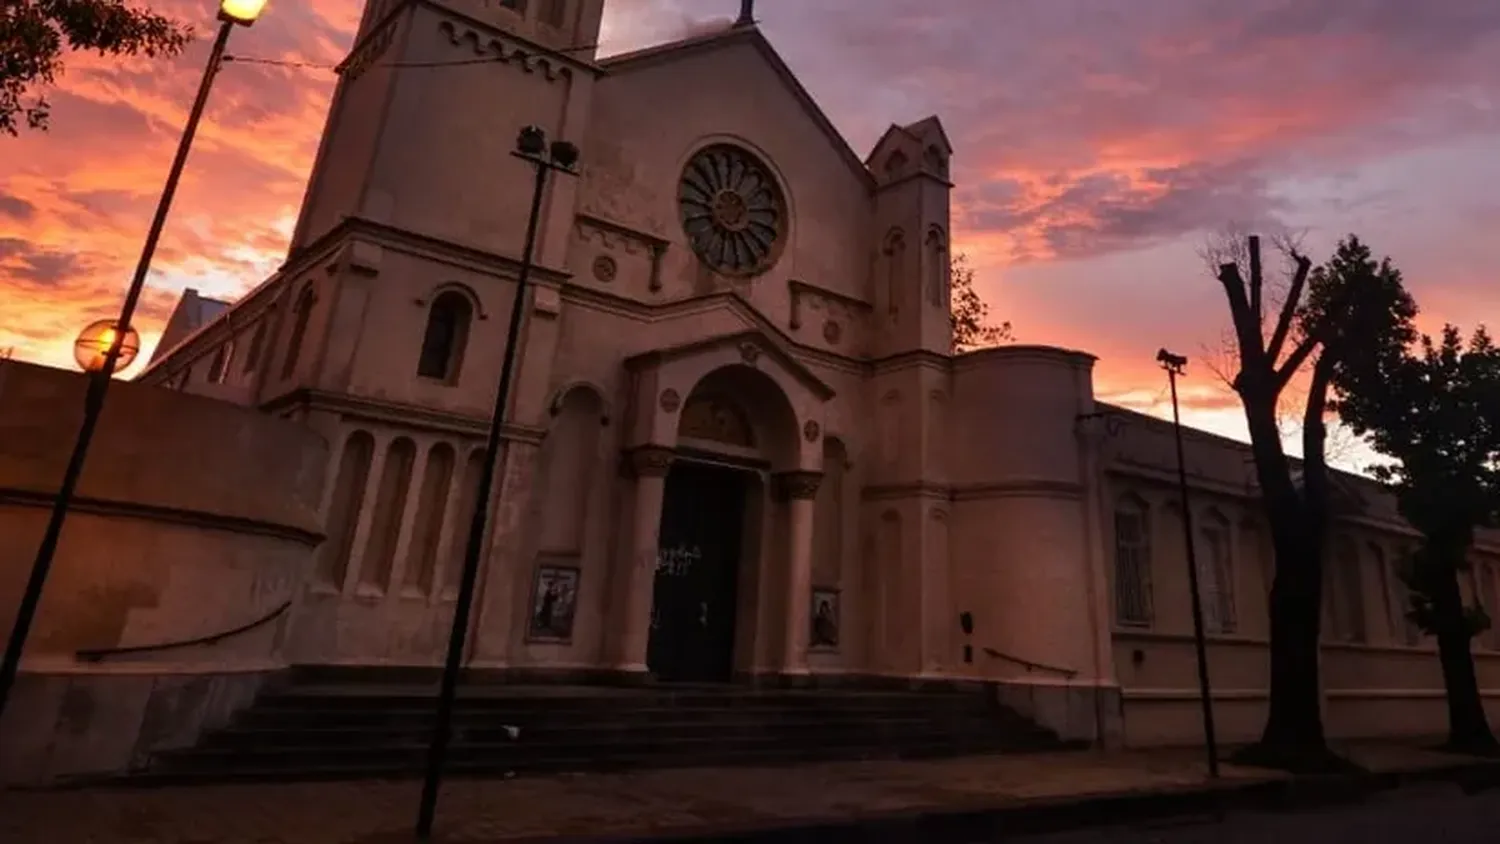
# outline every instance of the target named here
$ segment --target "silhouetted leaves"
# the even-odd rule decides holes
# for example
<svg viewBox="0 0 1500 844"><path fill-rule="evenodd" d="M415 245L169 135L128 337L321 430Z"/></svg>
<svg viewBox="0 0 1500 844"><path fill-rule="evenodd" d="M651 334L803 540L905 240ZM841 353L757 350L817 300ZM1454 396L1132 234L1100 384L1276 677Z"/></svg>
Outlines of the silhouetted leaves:
<svg viewBox="0 0 1500 844"><path fill-rule="evenodd" d="M22 124L32 129L46 129L51 109L44 92L33 92L33 88L52 86L63 69L62 55L65 51L92 50L104 55L145 55L149 57L169 57L178 54L191 39L192 30L170 19L119 0L5 0L0 5L0 131L16 136Z"/></svg>
<svg viewBox="0 0 1500 844"><path fill-rule="evenodd" d="M968 266L964 255L958 255L952 258L950 276L950 305L953 323L953 352L960 352L999 345L1014 340L1011 324L1007 321L996 325L989 321L989 306L974 287L974 270Z"/></svg>

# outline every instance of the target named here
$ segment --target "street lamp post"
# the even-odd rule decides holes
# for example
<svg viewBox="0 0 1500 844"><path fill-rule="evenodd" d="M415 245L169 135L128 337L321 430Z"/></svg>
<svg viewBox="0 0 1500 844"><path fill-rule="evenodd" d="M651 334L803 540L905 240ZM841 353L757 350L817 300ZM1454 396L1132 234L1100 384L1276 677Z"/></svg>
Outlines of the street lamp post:
<svg viewBox="0 0 1500 844"><path fill-rule="evenodd" d="M92 324L80 337L74 353L89 374L83 416L78 435L18 609L0 668L0 715L4 710L19 669L22 653L81 473L113 374L133 360L140 341L131 324L162 231L211 88L222 61L228 39L234 26L251 26L263 10L267 0L222 0L218 16L220 25L191 110L154 215L141 254L118 317L111 322ZM101 338L108 345L101 354L85 355L78 350L91 342L97 353Z"/></svg>
<svg viewBox="0 0 1500 844"><path fill-rule="evenodd" d="M530 164L535 170L533 193L495 400L473 515L470 524L439 697L436 719L428 754L428 763L421 796L416 832L419 841L425 842L431 839L438 795L450 740L452 716L478 572L497 465L503 467L510 448L500 454L500 443L517 350L543 197L550 173L574 174L579 155L576 145L557 140L548 145L544 131L535 125L521 129L512 155Z"/></svg>
<svg viewBox="0 0 1500 844"><path fill-rule="evenodd" d="M1156 360L1168 374L1171 393L1180 500L1182 512L1198 676L1209 773L1214 778L1219 777L1219 762L1206 651L1206 642L1194 538L1194 532L1186 472L1177 386L1177 378L1184 374L1187 358L1160 348Z"/></svg>

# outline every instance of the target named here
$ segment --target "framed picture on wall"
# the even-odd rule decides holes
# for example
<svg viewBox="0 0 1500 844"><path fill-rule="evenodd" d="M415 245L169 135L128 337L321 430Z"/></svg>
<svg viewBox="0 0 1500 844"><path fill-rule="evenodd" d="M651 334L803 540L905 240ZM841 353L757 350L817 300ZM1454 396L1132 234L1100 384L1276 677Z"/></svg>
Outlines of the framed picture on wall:
<svg viewBox="0 0 1500 844"><path fill-rule="evenodd" d="M527 634L528 641L567 643L572 640L581 570L577 566L548 564L537 566L532 593Z"/></svg>
<svg viewBox="0 0 1500 844"><path fill-rule="evenodd" d="M811 650L833 651L838 649L840 633L840 595L838 589L816 588L812 589L812 598L810 608L810 621L809 646Z"/></svg>

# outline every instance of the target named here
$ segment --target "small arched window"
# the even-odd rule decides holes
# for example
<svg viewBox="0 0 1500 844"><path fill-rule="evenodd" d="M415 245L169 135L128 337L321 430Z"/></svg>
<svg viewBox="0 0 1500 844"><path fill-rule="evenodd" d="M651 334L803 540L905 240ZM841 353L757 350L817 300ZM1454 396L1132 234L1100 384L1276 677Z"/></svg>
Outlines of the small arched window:
<svg viewBox="0 0 1500 844"><path fill-rule="evenodd" d="M291 377L296 368L310 319L314 298L311 286L305 287L297 300L294 310L294 322L281 374L282 379Z"/></svg>
<svg viewBox="0 0 1500 844"><path fill-rule="evenodd" d="M431 306L422 343L418 365L418 376L451 383L457 379L468 335L473 309L467 297L457 291L448 291L437 296Z"/></svg>

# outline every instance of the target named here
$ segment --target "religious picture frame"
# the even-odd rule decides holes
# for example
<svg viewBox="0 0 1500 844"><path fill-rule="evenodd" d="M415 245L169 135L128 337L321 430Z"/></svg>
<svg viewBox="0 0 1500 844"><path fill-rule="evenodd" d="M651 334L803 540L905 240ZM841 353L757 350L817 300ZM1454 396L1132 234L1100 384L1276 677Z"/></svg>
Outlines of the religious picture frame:
<svg viewBox="0 0 1500 844"><path fill-rule="evenodd" d="M529 609L526 641L571 644L576 616L579 583L582 571L578 566L545 563L536 567Z"/></svg>
<svg viewBox="0 0 1500 844"><path fill-rule="evenodd" d="M838 589L815 587L812 591L809 613L809 649L815 651L838 651L840 642L840 593Z"/></svg>

